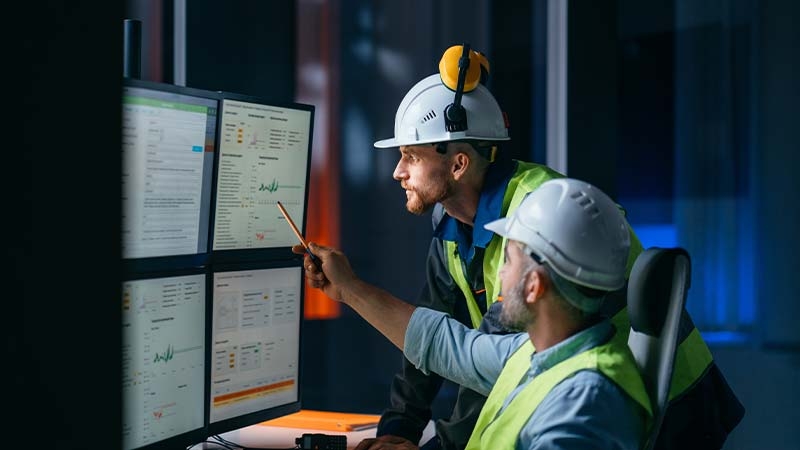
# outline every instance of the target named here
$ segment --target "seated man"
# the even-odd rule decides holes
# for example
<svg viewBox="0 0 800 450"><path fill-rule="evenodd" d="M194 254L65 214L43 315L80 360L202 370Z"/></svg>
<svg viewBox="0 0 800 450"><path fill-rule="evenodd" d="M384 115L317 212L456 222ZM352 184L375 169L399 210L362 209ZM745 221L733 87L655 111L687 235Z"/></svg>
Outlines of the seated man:
<svg viewBox="0 0 800 450"><path fill-rule="evenodd" d="M586 449L638 449L643 442L651 411L647 393L632 356L623 339L612 339L617 330L599 311L605 295L625 285L626 262L630 244L628 226L616 204L602 192L585 182L566 178L547 181L529 194L511 216L486 224L486 228L506 238L505 263L500 272L504 302L500 319L505 325L523 332L504 335L485 334L468 328L442 313L411 305L357 278L342 252L313 244L310 249L322 260L320 272L306 255L304 262L310 286L322 289L329 297L349 305L404 352L407 358L423 372L433 372L488 396L466 448L471 449ZM362 442L357 448L412 448L407 440L386 436ZM292 250L303 254L301 245Z"/></svg>

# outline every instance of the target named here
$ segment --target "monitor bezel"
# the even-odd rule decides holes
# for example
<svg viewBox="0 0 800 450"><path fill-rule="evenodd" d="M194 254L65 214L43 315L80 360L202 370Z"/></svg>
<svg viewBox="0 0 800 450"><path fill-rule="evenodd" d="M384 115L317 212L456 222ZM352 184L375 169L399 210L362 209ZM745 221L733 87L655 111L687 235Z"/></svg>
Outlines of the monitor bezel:
<svg viewBox="0 0 800 450"><path fill-rule="evenodd" d="M208 225L205 238L207 249L203 252L129 258L122 257L123 270L131 272L145 272L150 273L165 270L169 270L176 267L198 267L208 264L211 258L214 208L216 167L219 150L221 102L221 95L220 91L214 91L132 78L123 78L122 95L130 87L203 98L215 101L217 105L217 113L215 123L216 130L213 142L214 149L211 161L212 166L210 176L208 216L205 221Z"/></svg>
<svg viewBox="0 0 800 450"><path fill-rule="evenodd" d="M210 321L209 312L209 304L211 300L212 276L210 267L204 265L203 267L175 268L168 270L162 270L147 272L123 272L121 283L140 280L146 280L193 275L204 275L205 286L204 305L204 343L205 347L204 352L203 400L203 418L201 426L164 439L147 444L143 446L130 448L130 450L171 450L177 448L185 448L205 441L208 435L209 404L210 394L209 371L210 355L207 329Z"/></svg>
<svg viewBox="0 0 800 450"><path fill-rule="evenodd" d="M216 217L218 186L217 186L221 153L221 147L223 111L225 100L232 100L248 102L260 105L292 109L309 112L309 133L305 173L305 186L303 200L303 218L291 217L302 234L305 235L308 215L308 205L310 186L315 110L314 105L290 101L271 99L265 97L236 93L228 91L220 91L218 130L213 179L211 214L211 221L209 247L211 254L211 261L215 264L221 263L250 262L269 260L288 262L296 259L290 248L294 245L243 249L224 249L214 250L214 239L217 217Z"/></svg>
<svg viewBox="0 0 800 450"><path fill-rule="evenodd" d="M250 261L238 263L220 263L213 266L209 273L209 288L207 306L206 337L207 355L209 360L206 368L207 392L205 411L205 421L209 437L217 436L221 434L301 411L302 402L303 349L305 282L305 273L302 266L302 259L296 258L288 262L272 260L258 261ZM299 315L298 337L297 400L288 403L225 419L215 422L211 422L211 412L210 403L211 395L212 369L210 356L213 352L212 342L213 334L213 282L215 273L254 270L277 269L296 268L300 270Z"/></svg>

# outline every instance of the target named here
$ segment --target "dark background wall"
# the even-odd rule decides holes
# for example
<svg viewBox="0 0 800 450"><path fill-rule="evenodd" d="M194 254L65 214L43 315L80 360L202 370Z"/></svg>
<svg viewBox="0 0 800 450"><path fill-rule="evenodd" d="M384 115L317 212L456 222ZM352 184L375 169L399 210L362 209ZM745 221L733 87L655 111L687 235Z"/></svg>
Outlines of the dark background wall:
<svg viewBox="0 0 800 450"><path fill-rule="evenodd" d="M800 332L795 319L799 313L792 274L798 265L798 243L791 237L800 225L799 208L785 202L800 193L800 180L790 172L797 166L800 141L795 117L799 114L798 52L792 50L800 41L800 33L792 24L800 15L797 2L777 0L701 3L663 0L644 2L621 0L606 2L570 1L569 42L569 175L592 180L604 189L637 205L629 214L642 213L657 221L669 222L682 213L684 223L701 223L709 218L702 205L712 196L745 213L730 225L721 221L710 224L707 233L684 237L679 244L691 239L713 240L728 232L728 226L745 233L746 241L727 242L725 265L748 264L750 268L722 282L732 295L740 295L741 278L752 282L756 318L743 341L716 341L710 345L717 363L746 409L745 417L726 442L724 449L795 448L800 435L794 424L800 420L798 377L800 373ZM712 267L693 266L694 290L714 272ZM678 22L695 6L697 16L724 17L723 21L702 20ZM700 207L667 207L674 192L686 203L698 203ZM702 72L718 64L720 72Z"/></svg>
<svg viewBox="0 0 800 450"><path fill-rule="evenodd" d="M119 269L120 263L120 102L122 63L122 4L102 1L67 2L44 1L8 4L3 15L14 27L3 26L2 44L6 85L2 190L2 259L3 342L4 444L12 448L117 448L121 440L120 367L121 330Z"/></svg>
<svg viewBox="0 0 800 450"><path fill-rule="evenodd" d="M187 2L186 21L186 85L192 87L241 93L281 101L293 101L295 97L296 35L296 1L281 0L277 1Z"/></svg>

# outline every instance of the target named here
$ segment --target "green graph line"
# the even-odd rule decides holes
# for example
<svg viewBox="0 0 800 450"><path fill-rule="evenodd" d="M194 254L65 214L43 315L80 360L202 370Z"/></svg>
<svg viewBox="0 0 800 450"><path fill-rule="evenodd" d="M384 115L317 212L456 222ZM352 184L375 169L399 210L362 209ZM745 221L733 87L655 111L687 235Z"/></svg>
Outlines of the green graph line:
<svg viewBox="0 0 800 450"><path fill-rule="evenodd" d="M166 362L174 358L174 350L172 346L173 345L169 345L166 351L162 354L156 353L153 363L157 363L161 361Z"/></svg>
<svg viewBox="0 0 800 450"><path fill-rule="evenodd" d="M268 185L261 183L260 188L259 186L259 191L268 191L271 193L273 193L278 190L279 186L279 184L275 178L271 181L273 182Z"/></svg>

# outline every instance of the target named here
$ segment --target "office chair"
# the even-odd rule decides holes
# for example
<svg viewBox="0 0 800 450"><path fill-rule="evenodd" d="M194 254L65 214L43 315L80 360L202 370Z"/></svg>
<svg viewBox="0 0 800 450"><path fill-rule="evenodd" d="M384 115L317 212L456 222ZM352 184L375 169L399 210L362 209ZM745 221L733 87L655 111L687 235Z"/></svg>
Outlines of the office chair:
<svg viewBox="0 0 800 450"><path fill-rule="evenodd" d="M684 308L688 289L690 285L691 265L690 257L687 251L681 248L664 248L652 247L641 253L635 262L629 277L627 300L631 329L628 339L628 344L641 371L653 407L653 422L643 449L652 450L663 421L668 404L681 315Z"/></svg>

